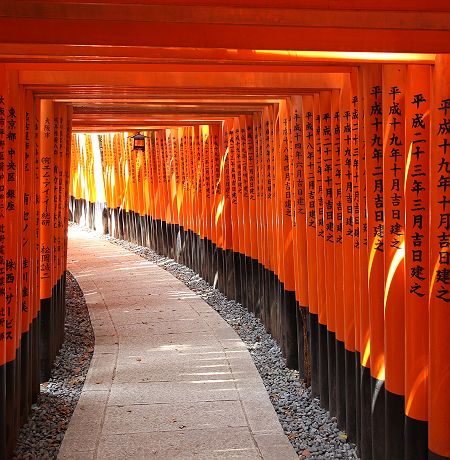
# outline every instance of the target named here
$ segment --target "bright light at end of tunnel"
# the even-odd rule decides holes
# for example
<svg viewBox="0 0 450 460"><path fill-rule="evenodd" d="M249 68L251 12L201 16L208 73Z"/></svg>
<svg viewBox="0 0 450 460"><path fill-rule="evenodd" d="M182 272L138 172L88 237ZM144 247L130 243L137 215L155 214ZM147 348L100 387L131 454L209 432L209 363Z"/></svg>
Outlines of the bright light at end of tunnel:
<svg viewBox="0 0 450 460"><path fill-rule="evenodd" d="M395 62L408 62L413 61L434 62L436 55L427 53L390 53L368 52L351 52L329 51L315 51L261 50L254 50L255 54L260 55L268 54L268 55L301 60L312 60L351 61L365 61L386 62L390 61Z"/></svg>

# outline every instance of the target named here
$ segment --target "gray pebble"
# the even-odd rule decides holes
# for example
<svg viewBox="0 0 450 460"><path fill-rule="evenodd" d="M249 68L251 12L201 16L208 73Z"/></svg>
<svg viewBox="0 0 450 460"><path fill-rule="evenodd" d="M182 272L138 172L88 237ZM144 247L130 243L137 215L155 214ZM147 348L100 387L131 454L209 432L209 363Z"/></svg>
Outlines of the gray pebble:
<svg viewBox="0 0 450 460"><path fill-rule="evenodd" d="M68 273L66 279L66 313L64 342L56 358L48 385L41 385L41 390L37 403L32 405L30 417L20 430L15 450L12 458L17 460L32 459L56 459L63 438L73 412L77 404L92 357L94 345L94 337L85 300L82 292L72 275Z"/></svg>

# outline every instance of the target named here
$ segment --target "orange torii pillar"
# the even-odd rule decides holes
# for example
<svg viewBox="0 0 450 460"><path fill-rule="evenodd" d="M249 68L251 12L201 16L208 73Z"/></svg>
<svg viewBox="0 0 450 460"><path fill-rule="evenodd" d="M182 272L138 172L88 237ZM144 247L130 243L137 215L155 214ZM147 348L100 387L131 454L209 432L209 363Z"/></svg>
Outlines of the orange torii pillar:
<svg viewBox="0 0 450 460"><path fill-rule="evenodd" d="M33 230L36 222L34 218L34 170L34 150L31 119L33 112L33 100L32 93L27 91L25 95L24 104L25 113L23 129L24 131L23 144L23 215L22 230L23 234L22 245L22 280L21 287L22 291L21 320L22 324L21 333L21 377L24 382L21 401L21 417L22 421L26 420L32 401L33 393L37 389L33 387L33 361L38 361L34 355L33 342L34 325L33 320L33 301L34 291L38 285L34 284L33 262L36 256L36 246L33 239L35 235Z"/></svg>
<svg viewBox="0 0 450 460"><path fill-rule="evenodd" d="M259 284L258 249L259 243L257 237L256 196L255 157L257 145L252 116L246 116L246 130L247 148L246 152L247 168L247 183L249 223L248 241L249 255L248 261L249 263L249 276L251 280L251 288L250 308L256 316L259 316L257 304L259 295Z"/></svg>
<svg viewBox="0 0 450 460"><path fill-rule="evenodd" d="M340 118L340 170L341 192L342 232L342 261L341 270L343 274L342 289L343 342L344 364L344 371L345 375L344 386L342 390L345 406L345 418L344 425L349 439L354 442L356 438L356 402L357 394L356 389L357 383L356 370L357 358L355 352L355 304L354 293L355 289L354 242L355 221L354 210L352 159L352 126L357 123L356 114L352 109L351 83L350 76L344 80L339 102Z"/></svg>
<svg viewBox="0 0 450 460"><path fill-rule="evenodd" d="M53 171L54 167L54 126L53 122L54 114L54 103L49 100L42 100L40 110L40 174L41 178L40 187L40 280L41 305L40 310L41 332L41 373L44 378L48 379L51 369L53 349L52 338L54 334L54 327L53 320L55 312L54 299L52 299L53 279L52 269L54 253L53 238L54 206Z"/></svg>
<svg viewBox="0 0 450 460"><path fill-rule="evenodd" d="M354 217L354 263L355 285L354 299L355 325L356 373L357 378L356 393L356 438L361 454L364 450L367 455L371 455L371 439L370 394L370 325L368 303L368 241L367 218L366 152L365 145L363 83L362 74L358 71L354 71L351 76L352 108L352 178ZM363 438L362 434L363 430L365 434Z"/></svg>
<svg viewBox="0 0 450 460"><path fill-rule="evenodd" d="M291 110L289 102L284 100L280 103L279 134L279 148L278 155L279 171L280 177L278 182L280 185L278 200L279 204L279 217L283 257L282 261L283 269L281 281L282 294L281 299L282 315L282 331L284 342L284 352L288 367L298 369L297 317L297 303L295 291L295 272L292 215L292 197L293 191L291 187L291 171L292 145L290 141L291 131Z"/></svg>
<svg viewBox="0 0 450 460"><path fill-rule="evenodd" d="M341 428L345 429L346 414L345 389L345 347L344 342L345 338L344 327L345 318L344 311L344 274L343 255L343 213L341 147L341 117L340 113L341 109L341 90L336 89L332 91L331 100L331 121L332 143L333 150L332 155L333 191L333 230L335 261L334 271L335 285L335 343L336 365L336 415L338 419L338 423Z"/></svg>
<svg viewBox="0 0 450 460"><path fill-rule="evenodd" d="M430 228L430 259L431 281L429 295L429 383L428 394L429 444L429 460L440 460L450 458L450 325L449 317L450 305L450 206L449 202L450 176L449 156L450 152L450 55L437 55L435 64L433 88L433 98L431 108L431 143L430 194L431 215Z"/></svg>
<svg viewBox="0 0 450 460"><path fill-rule="evenodd" d="M370 347L370 379L365 379L362 383L361 401L362 405L362 417L365 423L367 418L371 419L371 440L369 440L367 428L362 428L362 456L369 456L368 448L370 443L373 459L384 459L385 421L385 401L384 378L385 365L384 358L384 225L383 198L383 158L382 71L381 65L368 65L363 68L364 101L365 106L366 174L367 202L368 252L369 260L368 267L369 313ZM362 283L365 278L361 277Z"/></svg>
<svg viewBox="0 0 450 460"><path fill-rule="evenodd" d="M272 269L272 256L271 251L272 231L271 208L272 186L272 177L270 157L271 157L271 145L270 140L271 136L270 107L263 108L262 121L262 130L261 134L262 138L262 159L261 170L262 182L261 186L262 210L260 217L261 230L263 245L263 251L264 257L262 263L263 279L262 281L264 293L262 307L264 311L263 318L267 331L271 334L274 327L273 322L274 313L272 312L271 305L272 286L273 282L271 273Z"/></svg>
<svg viewBox="0 0 450 460"><path fill-rule="evenodd" d="M238 243L239 239L238 226L238 207L237 184L237 169L234 124L234 119L228 119L224 125L225 133L224 131L226 146L228 151L227 155L228 163L228 171L230 186L230 223L229 234L231 247L227 260L227 277L231 292L234 298L239 301L240 297L239 263L238 256L239 248Z"/></svg>
<svg viewBox="0 0 450 460"><path fill-rule="evenodd" d="M210 216L210 169L209 126L205 125L201 125L199 138L200 156L201 184L200 219L200 229L199 248L200 254L198 272L202 278L209 282L209 277L211 269L210 264Z"/></svg>
<svg viewBox="0 0 450 460"><path fill-rule="evenodd" d="M385 457L404 458L404 369L405 351L404 335L405 325L405 273L404 266L405 204L404 187L406 163L405 156L405 87L406 65L383 65L382 103L384 144L383 142L384 220L384 325L385 381L385 409L386 413Z"/></svg>
<svg viewBox="0 0 450 460"><path fill-rule="evenodd" d="M248 177L248 148L252 149L253 138L249 143L247 136L247 121L245 116L239 116L239 130L237 134L239 141L239 151L240 149L238 169L239 167L238 179L239 181L238 192L240 192L242 202L241 221L242 243L241 273L242 291L242 303L249 311L253 311L253 285L251 265L251 218L250 211Z"/></svg>
<svg viewBox="0 0 450 460"><path fill-rule="evenodd" d="M0 381L2 385L0 399L1 415L4 419L9 421L0 434L0 453L4 452L7 457L14 447L17 431L20 425L21 379L20 370L22 316L21 311L21 291L19 287L22 275L21 248L23 200L22 196L23 192L23 157L22 153L23 117L20 92L17 73L2 69L0 76L1 141L0 150L2 167L0 172L1 200L0 218L1 232L1 264L0 271L1 281L0 330L1 362Z"/></svg>
<svg viewBox="0 0 450 460"><path fill-rule="evenodd" d="M185 130L185 135L183 136L185 148L185 193L184 204L185 202L185 220L186 224L185 231L185 252L186 262L188 266L192 267L193 255L192 253L193 249L193 222L192 199L193 177L193 161L192 138L192 127L187 127Z"/></svg>
<svg viewBox="0 0 450 460"><path fill-rule="evenodd" d="M428 224L430 183L429 179L430 167L429 163L430 149L431 66L408 65L407 74L407 84L405 100L406 109L405 114L406 136L405 145L406 163L410 165L406 172L405 197L405 272L406 276L405 293L407 310L405 314L405 399L404 403L405 421L405 459L421 458L427 458L428 448L428 381L429 359L429 329L428 295L430 283L430 261L428 257L429 237Z"/></svg>
<svg viewBox="0 0 450 460"><path fill-rule="evenodd" d="M222 243L224 272L224 294L229 298L235 298L234 268L233 261L233 255L232 251L233 247L232 222L232 186L231 160L229 138L228 129L229 131L229 121L225 120L221 127L220 145L224 146L221 156L221 170L223 197L223 206L217 210L218 225L222 225L223 238Z"/></svg>
<svg viewBox="0 0 450 460"><path fill-rule="evenodd" d="M180 188L180 169L179 164L180 160L179 151L179 146L178 129L174 127L171 131L173 155L172 159L171 180L172 205L175 218L174 223L174 237L173 241L174 249L173 247L174 258L179 262L181 247L181 197L179 193Z"/></svg>
<svg viewBox="0 0 450 460"><path fill-rule="evenodd" d="M225 271L223 245L223 241L224 231L221 216L224 210L224 183L222 163L222 153L220 147L222 144L220 127L217 124L212 127L212 166L213 170L212 175L211 191L212 195L212 222L214 238L213 251L213 264L214 274L213 285L218 288L221 292L224 292L225 280Z"/></svg>
<svg viewBox="0 0 450 460"><path fill-rule="evenodd" d="M331 92L325 91L319 94L320 106L320 122L322 182L323 228L325 271L325 283L323 288L325 292L326 325L327 333L327 358L326 358L328 369L328 401L330 413L334 416L336 415L336 330L335 288L336 279L335 276L335 244L333 207L333 145L332 126L331 122L332 116Z"/></svg>
<svg viewBox="0 0 450 460"><path fill-rule="evenodd" d="M0 161L0 419L6 420L6 407L7 399L6 384L7 376L6 372L7 366L6 347L7 349L6 330L6 317L5 256L6 235L5 194L5 176L6 172L5 161L5 125L6 105L5 101L6 95L6 72L3 64L0 67ZM6 424L0 424L0 457L6 457Z"/></svg>
<svg viewBox="0 0 450 460"><path fill-rule="evenodd" d="M156 231L156 222L158 214L159 205L157 195L157 180L156 157L154 145L154 132L150 131L149 136L146 140L146 156L148 168L149 204L148 212L149 214L149 225L150 229L149 242L151 248L155 249L157 240Z"/></svg>
<svg viewBox="0 0 450 460"><path fill-rule="evenodd" d="M29 121L30 125L29 133L31 139L25 139L31 146L29 151L32 159L31 168L33 172L32 179L33 183L31 201L32 199L29 221L33 233L30 237L33 247L30 260L31 282L34 288L30 294L29 304L32 309L32 346L33 350L32 367L32 401L35 402L40 391L40 381L41 383L39 354L40 342L40 234L40 153L39 142L40 134L39 130L40 104L39 100L31 99L31 94L28 92L28 100L31 105ZM68 150L70 153L70 143ZM68 205L66 212L68 215ZM68 194L68 186L66 190Z"/></svg>
<svg viewBox="0 0 450 460"><path fill-rule="evenodd" d="M278 104L273 104L270 108L269 120L270 126L270 155L268 159L270 164L271 184L269 204L269 219L271 223L271 237L269 241L269 255L271 262L270 304L272 328L271 333L278 342L284 352L284 345L282 337L282 303L281 296L282 294L280 277L282 268L283 252L280 231L280 223L278 219L279 213L279 196L281 189L279 182L280 181L278 168L279 128L278 123L279 117Z"/></svg>
<svg viewBox="0 0 450 460"><path fill-rule="evenodd" d="M308 305L309 309L308 322L309 342L310 350L311 384L312 393L315 397L320 395L319 378L319 329L317 271L318 267L317 262L317 249L316 240L317 218L318 213L316 205L316 178L315 171L317 159L315 153L316 139L316 132L314 128L314 97L309 95L302 97L303 125L303 140L305 152L305 173L306 215L306 231L307 261Z"/></svg>
<svg viewBox="0 0 450 460"><path fill-rule="evenodd" d="M256 286L255 288L256 292L254 308L256 316L265 322L264 295L264 242L264 228L262 224L262 217L264 214L264 206L263 191L264 177L263 154L262 113L253 113L254 163L253 177L254 195L254 210L255 214L254 221L256 260L256 272L254 275ZM250 181L253 179L250 176Z"/></svg>
<svg viewBox="0 0 450 460"><path fill-rule="evenodd" d="M137 157L137 179L139 202L139 206L138 217L139 221L138 232L138 241L141 246L146 246L147 240L148 231L146 213L147 209L146 205L147 203L145 193L146 193L145 182L145 175L146 165L145 150L143 151L139 151Z"/></svg>
<svg viewBox="0 0 450 460"><path fill-rule="evenodd" d="M318 296L317 302L318 306L318 377L320 397L321 404L328 409L329 405L328 361L328 353L327 344L328 340L327 327L327 296L325 270L325 233L324 210L324 197L322 151L322 145L321 140L322 136L321 125L322 113L320 105L320 97L317 92L314 96L314 107L313 128L315 132L315 162L314 166L315 178L316 233L317 275L316 279Z"/></svg>
<svg viewBox="0 0 450 460"><path fill-rule="evenodd" d="M305 174L306 148L303 135L303 118L302 97L293 95L290 99L291 112L290 161L292 217L294 262L295 268L295 286L297 305L296 314L298 367L300 378L304 379L309 385L311 377L305 370L309 368L310 356L308 341L308 307L309 303L308 290L307 232L307 223Z"/></svg>
<svg viewBox="0 0 450 460"><path fill-rule="evenodd" d="M242 153L240 129L241 125L239 117L234 117L233 124L233 134L230 139L232 143L232 149L234 161L234 174L235 184L234 197L235 211L233 223L233 241L235 244L234 258L235 264L236 301L245 304L246 283L245 268L245 224L247 216L244 213L244 203L242 177Z"/></svg>
<svg viewBox="0 0 450 460"><path fill-rule="evenodd" d="M212 126L208 126L208 135L206 139L206 147L208 152L205 159L205 165L208 170L206 180L206 203L207 225L207 261L208 265L207 278L208 283L212 285L217 284L217 261L216 234L214 221L215 201L214 193L215 171L215 158L213 144L213 137Z"/></svg>
<svg viewBox="0 0 450 460"><path fill-rule="evenodd" d="M163 251L163 240L162 236L163 232L163 220L165 217L165 203L162 183L164 174L162 170L162 161L161 156L162 156L160 140L160 131L155 131L153 145L154 146L155 186L156 213L154 225L155 231L155 248L158 252Z"/></svg>
<svg viewBox="0 0 450 460"><path fill-rule="evenodd" d="M194 242L195 232L194 194L195 192L195 161L194 157L195 153L194 144L194 127L189 127L187 134L187 154L188 158L187 165L187 192L188 214L188 229L187 248L186 250L188 263L190 267L193 267L195 262L194 254L195 240Z"/></svg>
<svg viewBox="0 0 450 460"><path fill-rule="evenodd" d="M191 151L191 194L190 198L191 206L191 248L190 250L193 270L198 272L199 268L199 246L200 224L200 209L202 186L201 180L202 176L201 161L201 155L199 131L199 126L192 126Z"/></svg>
<svg viewBox="0 0 450 460"><path fill-rule="evenodd" d="M186 243L187 221L187 213L186 202L187 198L186 189L186 173L185 128L177 128L178 148L178 155L179 155L177 163L178 167L177 201L178 207L178 213L180 221L179 226L179 241L177 241L177 245L179 245L179 261L182 263L186 263ZM152 194L149 199L153 199ZM151 174L150 169L148 174Z"/></svg>
<svg viewBox="0 0 450 460"><path fill-rule="evenodd" d="M20 405L28 401L22 401L25 394L29 376L22 374L21 358L26 351L22 351L27 344L23 342L24 319L27 322L27 317L22 315L23 292L22 288L23 278L23 239L24 194L26 190L24 184L25 154L25 120L24 93L18 82L18 73L10 70L7 74L5 145L6 164L5 185L4 191L6 200L5 212L6 224L5 279L6 283L6 318L7 360L9 350L9 360L13 365L14 370L11 374L12 379L7 379L7 399L13 404L9 419L10 423L7 427L10 431L9 442L14 439L22 423ZM11 333L13 339L9 345L14 343L14 347L8 347L8 337Z"/></svg>

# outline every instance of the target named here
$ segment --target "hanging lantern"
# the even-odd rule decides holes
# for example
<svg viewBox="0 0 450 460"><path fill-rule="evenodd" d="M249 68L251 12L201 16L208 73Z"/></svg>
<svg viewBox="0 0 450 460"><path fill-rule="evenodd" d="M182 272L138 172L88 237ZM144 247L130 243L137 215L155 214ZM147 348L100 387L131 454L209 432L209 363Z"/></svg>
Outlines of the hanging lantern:
<svg viewBox="0 0 450 460"><path fill-rule="evenodd" d="M144 152L145 150L145 136L139 132L133 136L131 136L133 139L133 150L139 150Z"/></svg>

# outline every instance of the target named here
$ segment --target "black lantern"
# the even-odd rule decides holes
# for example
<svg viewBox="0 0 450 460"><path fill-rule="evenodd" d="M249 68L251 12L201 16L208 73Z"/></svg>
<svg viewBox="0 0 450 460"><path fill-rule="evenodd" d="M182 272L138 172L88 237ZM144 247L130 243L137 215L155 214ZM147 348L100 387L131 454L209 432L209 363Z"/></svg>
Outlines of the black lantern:
<svg viewBox="0 0 450 460"><path fill-rule="evenodd" d="M148 136L145 136L139 132L132 136L131 136L133 139L133 150L139 150L145 152L145 138Z"/></svg>

